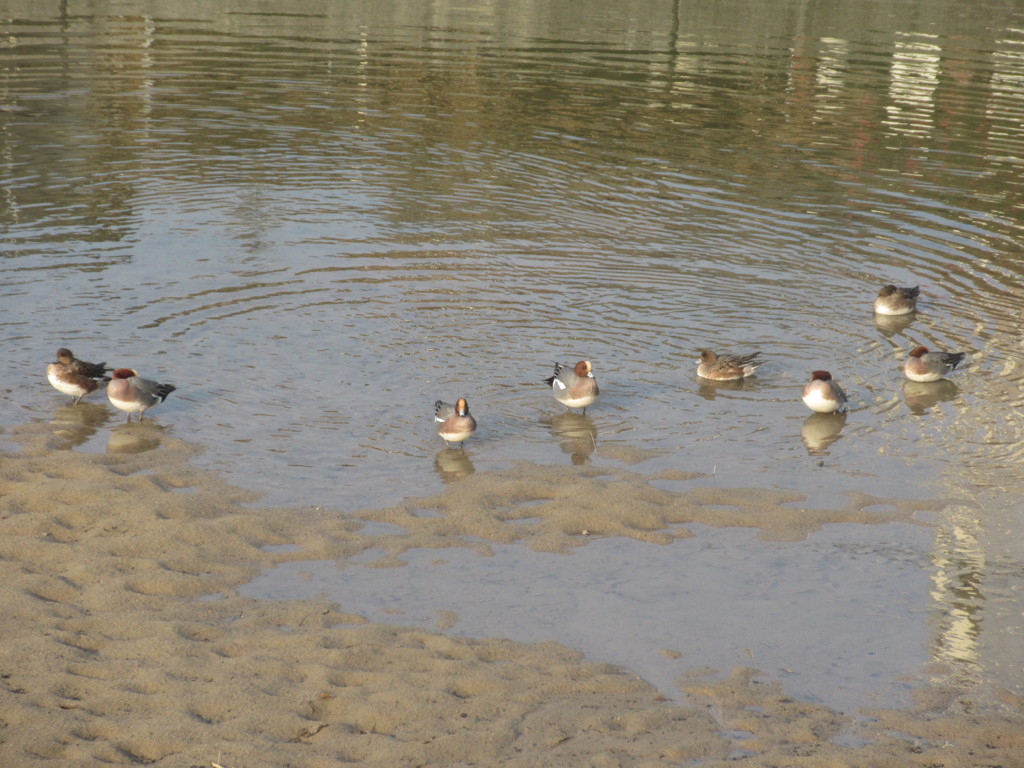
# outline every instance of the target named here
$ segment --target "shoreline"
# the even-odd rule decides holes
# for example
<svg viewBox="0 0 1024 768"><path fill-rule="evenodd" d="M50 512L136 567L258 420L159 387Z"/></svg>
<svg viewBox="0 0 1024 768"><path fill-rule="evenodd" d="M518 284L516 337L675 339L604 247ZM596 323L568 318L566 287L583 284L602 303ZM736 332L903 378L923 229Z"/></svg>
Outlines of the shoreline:
<svg viewBox="0 0 1024 768"><path fill-rule="evenodd" d="M665 532L666 523L699 522L721 493L731 493L735 511L725 521L715 507L715 525L749 525L767 506L792 504L796 495L763 495L760 507L741 492L668 494L623 474L575 469L582 482L574 494L615 505L617 493L632 501L616 519L579 512L580 505L558 502L560 481L567 469L522 466L487 480L453 485L439 496L363 512L359 521L329 509L258 509L254 495L230 485L192 461L199 450L144 423L131 433L145 450L138 453L88 454L56 449L50 424L28 424L4 435L21 446L21 452L2 454L0 540L6 588L3 599L3 643L0 644L0 755L7 766L70 764L222 765L224 768L337 765L347 761L369 766L436 765L726 766L741 757L745 765L832 765L926 766L1024 765L1024 697L996 691L993 706L965 706L961 689L924 685L910 710L873 710L861 721L793 698L754 669L696 670L678 685L689 700L680 706L666 701L655 688L626 669L587 660L578 652L552 642L525 644L502 639L460 639L442 633L369 622L326 600L263 601L238 596L237 588L280 561L347 558L374 546L393 559L410 547L487 546L487 543L521 542L542 552L586 545L585 529L591 536L639 536L657 544L680 534ZM926 504L888 504L881 513L871 496L853 500L841 510L803 511L798 524L789 517L758 533L766 537L792 537L833 521L910 520ZM531 524L508 524L537 508L480 510L497 491L502 499L554 499L541 520ZM364 518L404 526L408 535L369 536L360 532Z"/></svg>

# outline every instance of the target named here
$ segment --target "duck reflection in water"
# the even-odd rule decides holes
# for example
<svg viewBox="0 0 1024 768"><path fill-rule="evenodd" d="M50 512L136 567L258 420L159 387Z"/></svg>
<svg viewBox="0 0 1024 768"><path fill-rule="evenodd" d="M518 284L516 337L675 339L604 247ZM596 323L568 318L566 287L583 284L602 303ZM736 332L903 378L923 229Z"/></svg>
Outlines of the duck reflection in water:
<svg viewBox="0 0 1024 768"><path fill-rule="evenodd" d="M567 412L553 416L545 416L541 418L541 423L547 426L558 441L561 449L564 453L569 454L573 465L580 465L585 464L596 449L597 441L597 429L590 417L584 414Z"/></svg>
<svg viewBox="0 0 1024 768"><path fill-rule="evenodd" d="M874 324L883 337L888 338L902 334L913 322L916 317L916 312L902 315L885 315L876 313L874 316Z"/></svg>
<svg viewBox="0 0 1024 768"><path fill-rule="evenodd" d="M60 442L54 447L58 450L70 450L83 444L95 435L97 431L111 416L109 409L102 405L88 402L82 402L77 405L67 405L58 409L50 423L53 428L53 434Z"/></svg>
<svg viewBox="0 0 1024 768"><path fill-rule="evenodd" d="M137 454L157 449L160 445L163 431L166 427L161 426L149 420L144 421L126 422L110 431L107 444L107 454Z"/></svg>
<svg viewBox="0 0 1024 768"><path fill-rule="evenodd" d="M824 413L816 412L807 417L800 430L801 437L809 455L814 456L828 455L828 447L840 439L842 429L846 426L847 416L846 412L836 413Z"/></svg>
<svg viewBox="0 0 1024 768"><path fill-rule="evenodd" d="M939 380L930 382L905 381L903 385L903 392L905 401L909 409L916 415L924 415L941 402L951 401L959 395L959 388L953 381L944 378Z"/></svg>
<svg viewBox="0 0 1024 768"><path fill-rule="evenodd" d="M457 448L447 447L439 451L435 456L435 469L443 482L448 483L460 480L474 473L475 468L466 450L461 447Z"/></svg>
<svg viewBox="0 0 1024 768"><path fill-rule="evenodd" d="M758 388L761 384L755 379L751 379L747 378L734 380L714 380L698 377L699 386L698 394L705 399L710 401L713 400L720 394L731 391L749 391Z"/></svg>

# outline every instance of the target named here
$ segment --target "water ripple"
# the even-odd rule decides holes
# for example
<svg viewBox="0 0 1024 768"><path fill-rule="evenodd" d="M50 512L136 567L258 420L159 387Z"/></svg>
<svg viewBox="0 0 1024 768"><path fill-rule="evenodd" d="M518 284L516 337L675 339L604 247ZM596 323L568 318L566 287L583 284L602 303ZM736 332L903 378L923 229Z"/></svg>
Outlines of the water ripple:
<svg viewBox="0 0 1024 768"><path fill-rule="evenodd" d="M501 37L462 23L354 28L344 18L299 14L233 14L223 23L137 17L28 22L12 29L0 158L8 183L3 191L5 336L19 375L37 376L38 360L65 343L127 362L179 384L161 417L212 448L208 460L254 484L282 475L313 502L328 494L366 501L432 487L428 457L437 448L428 413L433 399L468 395L482 426L473 444L481 468L525 457L562 461L554 400L541 382L555 361L593 360L604 394L588 417L595 439L588 461L612 463L628 449L651 451L645 467L687 467L726 482L837 491L872 483L892 493L930 493L938 473L993 485L1020 474L1022 371L1017 363L1022 302L1020 138L1020 35L1011 29L956 30L956 45L939 31L792 36L772 17L754 38L720 20L715 32L637 30L624 16ZM907 391L898 366L917 343L970 352L951 389ZM831 369L852 396L853 413L825 435L798 400L810 370ZM693 360L701 347L740 352L761 349L768 361L755 380L733 387L698 381ZM872 318L872 296L887 282L922 285L921 310L904 321ZM8 393L4 413L46 412ZM45 324L34 321L40 306L53 306Z"/></svg>

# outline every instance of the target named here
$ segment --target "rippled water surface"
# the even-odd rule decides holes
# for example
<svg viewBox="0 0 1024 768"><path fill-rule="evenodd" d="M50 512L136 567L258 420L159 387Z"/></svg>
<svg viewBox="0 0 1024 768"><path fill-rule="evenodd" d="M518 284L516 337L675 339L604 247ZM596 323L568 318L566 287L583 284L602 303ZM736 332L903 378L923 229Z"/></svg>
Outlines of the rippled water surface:
<svg viewBox="0 0 1024 768"><path fill-rule="evenodd" d="M101 395L72 409L42 375L58 345L179 387L151 416L163 429L207 448L201 460L275 504L361 508L437 491L463 474L507 467L515 460L689 470L720 486L795 490L826 506L855 491L900 498L944 497L999 512L1010 535L1021 534L1022 407L1024 10L1014 3L804 3L588 2L513 6L496 3L298 3L222 3L212 12L181 3L9 3L0 44L0 236L0 338L8 370L0 395L0 425L51 420L64 449L144 449ZM542 382L554 361L592 360L603 394L584 416L566 418ZM768 361L755 378L738 385L712 385L694 376L700 348L762 353ZM481 426L460 456L445 452L432 424L432 402L466 396ZM970 355L947 384L908 385L898 366L918 343ZM804 380L817 368L829 369L852 398L847 419L812 417L798 398ZM888 281L923 289L917 315L881 322L871 311L873 296ZM997 561L1012 580L1022 573L1018 554L990 553L935 566L936 580ZM986 521L977 516L945 528L955 540L933 552L972 552ZM940 583L934 599L953 601Z"/></svg>

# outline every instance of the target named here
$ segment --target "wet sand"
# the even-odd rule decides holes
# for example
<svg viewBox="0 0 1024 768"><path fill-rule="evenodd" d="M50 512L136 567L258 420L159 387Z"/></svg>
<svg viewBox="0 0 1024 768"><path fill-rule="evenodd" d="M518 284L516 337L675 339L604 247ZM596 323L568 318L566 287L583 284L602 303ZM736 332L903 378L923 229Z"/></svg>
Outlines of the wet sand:
<svg viewBox="0 0 1024 768"><path fill-rule="evenodd" d="M688 700L676 705L628 670L594 662L556 643L522 644L500 639L465 640L434 632L373 624L326 601L264 601L241 598L236 590L263 570L286 560L348 559L370 548L382 549L386 566L407 548L469 546L486 551L489 543L519 542L542 551L564 551L598 536L634 536L657 544L687 533L671 525L695 522L755 527L764 538L799 538L827 523L909 521L936 503L887 502L864 494L827 511L803 508L797 495L707 489L669 492L630 472L523 464L501 474L473 474L437 496L351 516L334 509L262 509L254 497L192 464L196 449L144 423L113 431L107 455L55 449L66 439L51 425L28 425L5 436L21 446L0 460L0 523L4 588L0 596L0 763L6 766L117 764L172 766L423 766L513 765L532 766L778 766L1024 766L1024 699L995 690L991 704L965 703L962 690L925 685L910 710L876 710L856 719L787 697L781 685L752 669L697 670L678 684ZM362 519L404 526L407 535L366 535ZM692 477L667 472L665 482Z"/></svg>

